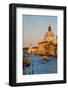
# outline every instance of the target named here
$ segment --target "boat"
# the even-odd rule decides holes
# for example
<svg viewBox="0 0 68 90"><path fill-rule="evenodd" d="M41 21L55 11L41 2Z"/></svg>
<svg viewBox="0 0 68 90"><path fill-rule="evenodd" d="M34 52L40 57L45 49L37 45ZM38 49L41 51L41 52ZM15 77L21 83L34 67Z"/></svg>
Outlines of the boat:
<svg viewBox="0 0 68 90"><path fill-rule="evenodd" d="M50 58L47 56L43 56L43 60L48 60Z"/></svg>
<svg viewBox="0 0 68 90"><path fill-rule="evenodd" d="M30 65L30 61L28 56L24 56L23 61L23 65L25 66L29 66Z"/></svg>

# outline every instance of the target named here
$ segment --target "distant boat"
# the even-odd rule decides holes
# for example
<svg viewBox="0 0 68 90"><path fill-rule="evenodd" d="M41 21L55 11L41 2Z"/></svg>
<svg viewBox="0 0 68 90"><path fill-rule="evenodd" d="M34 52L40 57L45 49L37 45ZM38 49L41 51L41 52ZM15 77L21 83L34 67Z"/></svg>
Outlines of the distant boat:
<svg viewBox="0 0 68 90"><path fill-rule="evenodd" d="M48 60L50 58L47 56L43 56L43 60Z"/></svg>

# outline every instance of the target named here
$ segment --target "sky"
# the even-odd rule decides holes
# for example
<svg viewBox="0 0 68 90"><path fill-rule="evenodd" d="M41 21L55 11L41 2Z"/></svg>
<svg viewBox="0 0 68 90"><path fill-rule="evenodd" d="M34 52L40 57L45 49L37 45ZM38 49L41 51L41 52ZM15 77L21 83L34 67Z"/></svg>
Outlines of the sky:
<svg viewBox="0 0 68 90"><path fill-rule="evenodd" d="M43 41L45 34L48 30L49 23L51 25L53 33L54 32L57 36L57 16L42 16L38 15L40 16L36 15L23 15L23 21L22 19L23 25L23 39L24 37L23 42L24 47L29 47L30 43L32 46L33 47L38 45L38 41L39 42Z"/></svg>

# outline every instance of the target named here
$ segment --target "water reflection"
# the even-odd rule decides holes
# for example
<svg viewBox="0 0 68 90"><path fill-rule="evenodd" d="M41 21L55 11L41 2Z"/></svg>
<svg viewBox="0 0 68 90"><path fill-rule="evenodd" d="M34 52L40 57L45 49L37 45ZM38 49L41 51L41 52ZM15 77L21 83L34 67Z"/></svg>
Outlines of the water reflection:
<svg viewBox="0 0 68 90"><path fill-rule="evenodd" d="M57 73L57 58L55 57L51 57L47 59L49 60L43 60L43 58L39 56L29 55L28 60L27 58L28 62L27 60L28 63L24 65L22 66L24 66L23 71L24 76L25 75L34 74L44 74L53 73Z"/></svg>

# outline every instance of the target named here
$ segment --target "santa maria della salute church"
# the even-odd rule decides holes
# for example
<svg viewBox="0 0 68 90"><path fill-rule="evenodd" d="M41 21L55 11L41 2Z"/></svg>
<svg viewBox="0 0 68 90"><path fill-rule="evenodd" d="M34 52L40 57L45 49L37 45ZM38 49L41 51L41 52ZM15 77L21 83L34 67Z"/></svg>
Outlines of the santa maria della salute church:
<svg viewBox="0 0 68 90"><path fill-rule="evenodd" d="M44 40L40 42L38 42L38 46L37 47L33 47L30 45L28 49L28 53L31 54L37 55L48 56L57 56L57 38L53 31L52 30L51 26L49 24L48 29L49 30L45 33Z"/></svg>

